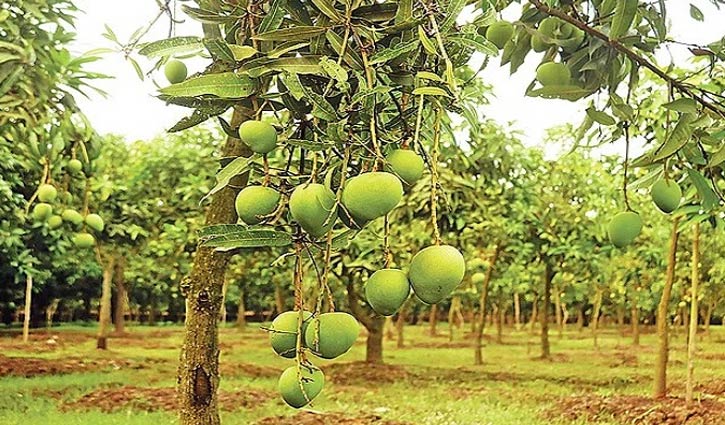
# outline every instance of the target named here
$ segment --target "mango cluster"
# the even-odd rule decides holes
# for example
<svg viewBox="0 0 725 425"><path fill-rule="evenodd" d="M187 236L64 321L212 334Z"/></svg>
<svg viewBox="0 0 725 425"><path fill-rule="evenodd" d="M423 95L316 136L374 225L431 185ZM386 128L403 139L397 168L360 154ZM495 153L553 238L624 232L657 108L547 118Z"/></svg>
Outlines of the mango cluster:
<svg viewBox="0 0 725 425"><path fill-rule="evenodd" d="M289 311L281 314L274 319L270 328L270 343L274 352L285 358L294 359L305 350L320 358L327 359L334 359L349 351L359 335L360 327L356 319L349 314L341 312L332 312L320 314L315 317L309 311ZM278 381L278 390L287 404L295 408L300 408L310 403L321 391L324 385L324 372L308 363L300 363L284 370Z"/></svg>

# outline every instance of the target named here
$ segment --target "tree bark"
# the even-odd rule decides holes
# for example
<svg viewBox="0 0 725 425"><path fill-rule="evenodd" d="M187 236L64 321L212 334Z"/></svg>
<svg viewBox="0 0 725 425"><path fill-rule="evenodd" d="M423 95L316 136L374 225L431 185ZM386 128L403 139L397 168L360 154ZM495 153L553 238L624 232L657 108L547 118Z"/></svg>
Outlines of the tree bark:
<svg viewBox="0 0 725 425"><path fill-rule="evenodd" d="M185 330L178 369L177 390L179 401L179 417L181 425L220 425L217 396L219 377L218 320L222 297L222 288L230 255L226 252L218 252L211 248L199 246L195 255L190 275L182 280L182 291L186 298L186 309ZM237 193L246 184L248 174L236 178L226 187L213 195L206 217L206 225L233 223L237 218L234 204ZM236 138L228 137L221 153L222 157L251 156L252 152ZM231 122L232 127L237 127L244 121L252 118L252 112L235 109Z"/></svg>
<svg viewBox="0 0 725 425"><path fill-rule="evenodd" d="M385 318L379 316L372 319L371 322L367 328L368 332L366 343L366 362L370 363L381 364L383 363L383 341Z"/></svg>
<svg viewBox="0 0 725 425"><path fill-rule="evenodd" d="M667 381L666 376L667 372L668 352L668 309L675 275L676 255L679 234L678 233L679 216L673 217L666 275L666 280L662 295L658 307L656 320L658 341L654 375L653 398L658 399L666 397L667 389Z"/></svg>
<svg viewBox="0 0 725 425"><path fill-rule="evenodd" d="M29 338L29 333L31 314L32 295L33 279L31 275L27 273L26 278L26 283L25 300L24 311L23 334L23 342L28 344Z"/></svg>
<svg viewBox="0 0 725 425"><path fill-rule="evenodd" d="M577 331L582 332L584 328L585 317L584 316L584 306L580 304L577 308Z"/></svg>
<svg viewBox="0 0 725 425"><path fill-rule="evenodd" d="M557 326L558 336L559 340L563 338L563 324L561 304L560 295L559 297L560 292L558 286L554 286L553 290L553 294L555 310L555 318Z"/></svg>
<svg viewBox="0 0 725 425"><path fill-rule="evenodd" d="M245 290L241 289L240 290L238 306L236 322L236 326L241 330L245 330L247 325L246 316Z"/></svg>
<svg viewBox="0 0 725 425"><path fill-rule="evenodd" d="M562 322L561 329L562 327L562 332L566 332L567 328L567 325L569 317L569 311L567 306L565 303L561 303L562 315Z"/></svg>
<svg viewBox="0 0 725 425"><path fill-rule="evenodd" d="M529 333L533 335L535 329L535 325L538 319L538 296L536 296L533 301L532 306L532 311L529 322Z"/></svg>
<svg viewBox="0 0 725 425"><path fill-rule="evenodd" d="M428 319L429 327L429 334L432 338L433 337L437 335L437 304L432 304L429 313L429 321Z"/></svg>
<svg viewBox="0 0 725 425"><path fill-rule="evenodd" d="M639 309L637 305L633 304L631 311L631 327L633 338L633 346L639 346L640 342L640 338L639 315Z"/></svg>
<svg viewBox="0 0 725 425"><path fill-rule="evenodd" d="M499 302L497 307L496 334L496 341L499 345L503 343L502 334L503 336L503 322L505 313L504 308L501 307L503 303Z"/></svg>
<svg viewBox="0 0 725 425"><path fill-rule="evenodd" d="M514 300L514 324L515 328L517 331L521 329L521 314L520 297L518 293L519 292L514 292L513 296Z"/></svg>
<svg viewBox="0 0 725 425"><path fill-rule="evenodd" d="M595 296L591 321L592 329L592 334L595 348L599 348L598 341L598 330L600 321L599 320L601 309L603 294L603 289L597 288Z"/></svg>
<svg viewBox="0 0 725 425"><path fill-rule="evenodd" d="M225 276L222 287L222 298L220 310L220 321L222 325L225 325L227 320L226 297L228 289L228 283L229 279Z"/></svg>
<svg viewBox="0 0 725 425"><path fill-rule="evenodd" d="M698 321L698 289L700 277L699 265L700 257L700 224L696 221L693 231L691 275L691 298L689 328L688 338L687 361L686 398L686 402L689 406L693 402L694 384L694 366L696 350L696 340Z"/></svg>
<svg viewBox="0 0 725 425"><path fill-rule="evenodd" d="M703 319L704 321L704 334L709 337L710 335L710 323L712 318L712 314L714 307L714 302L708 302L707 306L706 307Z"/></svg>
<svg viewBox="0 0 725 425"><path fill-rule="evenodd" d="M115 257L112 255L108 255L108 260L103 266L102 289L99 312L99 328L97 336L97 349L107 349L107 341L111 323L111 308L112 286L113 278L115 267Z"/></svg>
<svg viewBox="0 0 725 425"><path fill-rule="evenodd" d="M127 289L125 285L124 273L126 260L125 256L120 256L115 264L114 277L114 284L116 288L116 295L114 317L113 323L114 323L115 334L125 334L125 313L127 309Z"/></svg>
<svg viewBox="0 0 725 425"><path fill-rule="evenodd" d="M275 285L275 307L277 311L277 316L285 311L285 302L283 290L281 285L278 281Z"/></svg>
<svg viewBox="0 0 725 425"><path fill-rule="evenodd" d="M483 365L483 357L482 353L483 345L483 337L485 325L486 311L486 306L488 290L495 266L503 246L501 242L498 242L491 258L489 266L486 271L485 277L482 285L479 302L479 308L478 321L475 332L474 349L474 365Z"/></svg>
<svg viewBox="0 0 725 425"><path fill-rule="evenodd" d="M386 340L391 341L395 339L395 327L392 316L387 316L385 318L384 331Z"/></svg>
<svg viewBox="0 0 725 425"><path fill-rule="evenodd" d="M406 300L403 304L398 313L398 316L395 325L396 326L397 340L396 344L397 348L403 348L405 344L404 343L404 329L407 313L408 305L410 301Z"/></svg>
<svg viewBox="0 0 725 425"><path fill-rule="evenodd" d="M553 269L551 265L548 261L545 261L545 266L543 278L544 282L544 291L541 310L539 314L541 318L541 359L548 359L551 357L550 350L549 333L548 335L549 327L549 316L551 292L551 287L553 276Z"/></svg>
<svg viewBox="0 0 725 425"><path fill-rule="evenodd" d="M617 306L617 324L620 335L624 335L625 327L625 308L624 304L621 304Z"/></svg>

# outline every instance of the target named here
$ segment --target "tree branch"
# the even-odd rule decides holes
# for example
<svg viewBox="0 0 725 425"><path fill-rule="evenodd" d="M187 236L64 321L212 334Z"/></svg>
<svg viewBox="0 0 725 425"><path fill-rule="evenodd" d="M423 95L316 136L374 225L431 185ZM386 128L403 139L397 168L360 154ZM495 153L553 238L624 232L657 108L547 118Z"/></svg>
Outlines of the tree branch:
<svg viewBox="0 0 725 425"><path fill-rule="evenodd" d="M567 22L592 36L604 41L613 49L623 54L631 60L641 66L646 68L665 81L681 93L691 98L701 104L704 108L709 109L725 119L725 111L707 101L693 92L687 85L672 77L648 60L622 44L617 39L610 39L608 35L567 14L560 10L552 8L544 4L539 0L529 0L532 5L545 14L556 17Z"/></svg>

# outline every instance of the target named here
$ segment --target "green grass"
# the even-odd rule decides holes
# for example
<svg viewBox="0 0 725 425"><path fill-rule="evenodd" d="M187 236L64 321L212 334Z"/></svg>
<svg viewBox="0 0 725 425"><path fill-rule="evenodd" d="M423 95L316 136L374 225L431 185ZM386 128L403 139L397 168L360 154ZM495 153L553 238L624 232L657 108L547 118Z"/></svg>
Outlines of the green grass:
<svg viewBox="0 0 725 425"><path fill-rule="evenodd" d="M376 414L387 420L405 421L415 424L515 424L540 425L553 423L541 414L560 398L578 394L620 394L649 395L654 358L654 334L644 334L641 347L632 347L629 339L612 329L605 330L600 338L600 348L596 350L588 333L569 331L560 339L554 331L551 336L553 361L539 361L538 336L510 329L505 332L503 344L488 342L484 350L485 365L472 367L473 352L462 333L449 345L444 323L438 337L430 338L424 326L406 328L406 348L397 349L394 341L385 341L385 363L401 366L417 377L391 382L368 382L361 380L336 384L329 382L314 404L315 411L346 413L350 416ZM117 361L120 367L59 375L36 376L31 378L7 377L0 378L0 425L109 424L155 425L174 422L174 413L146 412L123 406L110 414L94 409L78 411L64 405L96 389L112 386L172 387L175 382L176 365L182 334L181 327L129 327L130 337L110 339L108 351L96 351L92 328L84 326L53 328L60 342L54 350L47 349L43 338L25 347L16 338L0 337L0 350L5 356L42 358L51 361L71 358L89 361ZM222 391L249 389L276 391L276 377L269 374L255 377L243 371L251 365L282 370L292 363L275 356L268 346L266 334L253 325L245 332L226 327L221 332ZM725 365L717 355L703 356L724 352L725 330L714 327L711 336L699 342L696 375L699 381L711 381L725 376ZM263 417L295 414L278 397L250 408L223 412L223 424L252 424ZM685 371L685 337L681 332L673 338L669 379L675 395L683 393ZM318 361L324 372L326 365L364 360L365 341L361 338L351 352L336 361ZM359 371L365 371L366 365L356 365Z"/></svg>

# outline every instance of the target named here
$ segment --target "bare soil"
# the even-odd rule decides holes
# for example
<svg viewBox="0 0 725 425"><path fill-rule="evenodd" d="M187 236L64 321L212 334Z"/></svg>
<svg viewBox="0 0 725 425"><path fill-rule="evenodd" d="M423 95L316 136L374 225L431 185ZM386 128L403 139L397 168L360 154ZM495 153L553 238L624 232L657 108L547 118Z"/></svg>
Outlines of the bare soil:
<svg viewBox="0 0 725 425"><path fill-rule="evenodd" d="M40 358L24 357L8 357L0 354L0 377L7 376L14 376L29 377L45 375L54 375L74 373L94 371L106 369L118 369L131 367L142 368L142 366L125 360L91 360L75 358L70 358L62 360L53 360Z"/></svg>
<svg viewBox="0 0 725 425"><path fill-rule="evenodd" d="M326 376L331 382L341 385L376 385L382 383L392 383L407 380L411 375L404 366L385 364L379 364L363 362L351 362L347 363L336 363L325 366L324 371Z"/></svg>
<svg viewBox="0 0 725 425"><path fill-rule="evenodd" d="M335 412L317 412L305 411L289 417L281 416L267 417L256 422L256 425L328 425L332 424L339 425L413 425L408 422L392 421L384 420L380 417L376 415L368 415L360 417L354 417Z"/></svg>

